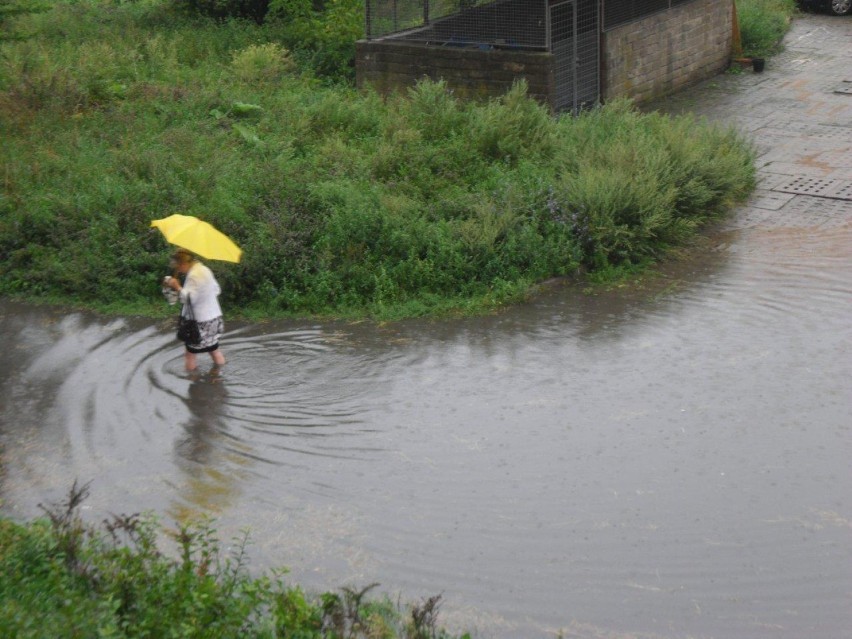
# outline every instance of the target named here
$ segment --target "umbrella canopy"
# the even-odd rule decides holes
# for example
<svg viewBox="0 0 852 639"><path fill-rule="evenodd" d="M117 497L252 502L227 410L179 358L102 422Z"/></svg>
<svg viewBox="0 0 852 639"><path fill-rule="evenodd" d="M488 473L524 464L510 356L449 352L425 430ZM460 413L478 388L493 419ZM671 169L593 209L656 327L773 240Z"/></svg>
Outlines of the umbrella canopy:
<svg viewBox="0 0 852 639"><path fill-rule="evenodd" d="M151 221L151 226L159 229L168 242L205 258L238 263L243 252L233 241L210 224L195 217L179 214L174 214L168 217Z"/></svg>

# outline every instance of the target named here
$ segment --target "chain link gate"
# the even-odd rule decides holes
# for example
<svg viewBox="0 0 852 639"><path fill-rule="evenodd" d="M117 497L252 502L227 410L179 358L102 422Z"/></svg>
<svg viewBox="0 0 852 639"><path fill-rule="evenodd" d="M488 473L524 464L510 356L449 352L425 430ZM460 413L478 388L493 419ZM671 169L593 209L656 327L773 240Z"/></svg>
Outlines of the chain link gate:
<svg viewBox="0 0 852 639"><path fill-rule="evenodd" d="M597 0L557 0L548 6L548 48L554 56L554 108L558 111L568 111L575 115L582 109L597 104L599 97L599 16Z"/></svg>
<svg viewBox="0 0 852 639"><path fill-rule="evenodd" d="M581 110L598 104L600 88L600 0L366 0L366 39L423 43L430 46L475 49L481 50L548 51L554 55L554 91L551 108L576 114Z"/></svg>

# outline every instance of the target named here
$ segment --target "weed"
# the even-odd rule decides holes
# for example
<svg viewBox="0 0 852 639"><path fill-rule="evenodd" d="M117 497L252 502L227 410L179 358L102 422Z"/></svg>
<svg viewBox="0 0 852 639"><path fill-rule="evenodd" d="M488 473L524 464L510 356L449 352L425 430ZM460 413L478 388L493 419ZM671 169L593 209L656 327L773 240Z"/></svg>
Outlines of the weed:
<svg viewBox="0 0 852 639"><path fill-rule="evenodd" d="M234 53L231 62L231 68L241 81L251 83L273 82L279 80L282 76L295 70L296 65L288 51L276 43L267 43L258 45L251 45Z"/></svg>
<svg viewBox="0 0 852 639"><path fill-rule="evenodd" d="M413 609L413 623L408 623L400 610L385 599L373 599L366 597L378 584L309 596L296 586L285 585L280 571L254 578L246 573L248 532L233 541L234 551L225 556L210 520L180 527L174 535L177 546L176 558L158 549L157 540L163 532L150 515L112 515L97 526L83 522L79 508L89 493L89 485L74 483L63 502L41 507L47 518L19 525L0 517L0 636L26 639L49 636L59 639L84 636L244 639L281 637L291 639L420 639L450 636L436 626L438 596Z"/></svg>
<svg viewBox="0 0 852 639"><path fill-rule="evenodd" d="M789 30L790 21L796 9L795 0L739 0L736 6L742 41L743 55L747 57L769 57L780 50L782 36Z"/></svg>
<svg viewBox="0 0 852 639"><path fill-rule="evenodd" d="M414 636L418 639L435 639L438 632L437 623L438 612L442 598L441 594L429 597L419 604L412 607L411 614Z"/></svg>

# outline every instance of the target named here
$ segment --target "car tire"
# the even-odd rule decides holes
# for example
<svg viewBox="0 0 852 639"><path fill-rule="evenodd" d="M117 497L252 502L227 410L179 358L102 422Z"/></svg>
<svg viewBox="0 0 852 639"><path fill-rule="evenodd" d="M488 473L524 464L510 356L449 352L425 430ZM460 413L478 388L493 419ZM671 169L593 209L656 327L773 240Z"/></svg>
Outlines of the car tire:
<svg viewBox="0 0 852 639"><path fill-rule="evenodd" d="M833 14L839 16L848 15L852 9L852 0L831 0L828 4L829 11Z"/></svg>

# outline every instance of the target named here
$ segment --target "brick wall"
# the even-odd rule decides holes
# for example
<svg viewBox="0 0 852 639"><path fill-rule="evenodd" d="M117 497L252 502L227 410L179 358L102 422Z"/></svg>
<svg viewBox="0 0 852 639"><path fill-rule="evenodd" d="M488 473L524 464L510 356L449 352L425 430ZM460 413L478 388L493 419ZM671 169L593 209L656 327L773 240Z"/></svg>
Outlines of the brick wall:
<svg viewBox="0 0 852 639"><path fill-rule="evenodd" d="M650 100L716 74L725 69L729 63L732 43L732 3L728 0L694 0L672 9L603 33L603 47L602 98L609 99L620 96L632 97L638 102Z"/></svg>
<svg viewBox="0 0 852 639"><path fill-rule="evenodd" d="M530 95L547 104L551 104L553 93L553 56L549 53L444 46L438 47L395 40L373 40L356 42L356 79L359 89L369 84L383 95L412 86L421 78L444 79L457 96L470 99L481 99L503 95L516 79L526 78Z"/></svg>

